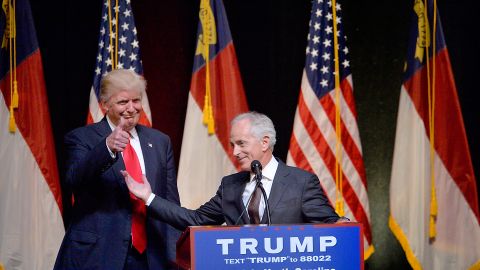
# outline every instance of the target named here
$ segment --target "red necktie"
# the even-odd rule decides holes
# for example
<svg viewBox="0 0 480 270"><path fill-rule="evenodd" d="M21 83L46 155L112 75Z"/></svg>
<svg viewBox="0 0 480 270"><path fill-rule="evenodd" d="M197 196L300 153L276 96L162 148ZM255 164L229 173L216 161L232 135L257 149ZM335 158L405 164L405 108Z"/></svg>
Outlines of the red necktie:
<svg viewBox="0 0 480 270"><path fill-rule="evenodd" d="M147 241L145 225L146 213L146 207L143 201L137 198L132 194L130 192L130 200L132 204L133 213L132 214L132 226L131 230L132 238L132 244L137 250L141 254L146 248ZM129 142L123 153L123 157L125 165L127 171L134 180L140 183L143 183L142 174L140 163L135 151Z"/></svg>

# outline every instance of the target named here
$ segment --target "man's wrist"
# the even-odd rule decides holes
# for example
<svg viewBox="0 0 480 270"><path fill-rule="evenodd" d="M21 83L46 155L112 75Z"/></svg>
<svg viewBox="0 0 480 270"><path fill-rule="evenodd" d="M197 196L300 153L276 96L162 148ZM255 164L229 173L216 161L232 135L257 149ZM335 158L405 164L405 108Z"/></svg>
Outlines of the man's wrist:
<svg viewBox="0 0 480 270"><path fill-rule="evenodd" d="M110 155L112 158L113 159L117 158L116 157L116 153L112 151L108 145L107 139L106 141L105 139L105 143Z"/></svg>

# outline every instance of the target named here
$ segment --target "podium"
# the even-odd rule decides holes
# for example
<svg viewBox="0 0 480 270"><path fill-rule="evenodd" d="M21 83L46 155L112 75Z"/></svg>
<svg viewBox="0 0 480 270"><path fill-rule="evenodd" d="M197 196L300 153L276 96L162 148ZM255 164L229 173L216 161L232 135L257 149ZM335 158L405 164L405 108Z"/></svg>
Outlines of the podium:
<svg viewBox="0 0 480 270"><path fill-rule="evenodd" d="M205 270L217 269L280 270L332 270L363 269L363 231L360 223L343 223L339 224L313 224L279 225L209 226L193 226L188 228L177 241L177 263L180 269Z"/></svg>

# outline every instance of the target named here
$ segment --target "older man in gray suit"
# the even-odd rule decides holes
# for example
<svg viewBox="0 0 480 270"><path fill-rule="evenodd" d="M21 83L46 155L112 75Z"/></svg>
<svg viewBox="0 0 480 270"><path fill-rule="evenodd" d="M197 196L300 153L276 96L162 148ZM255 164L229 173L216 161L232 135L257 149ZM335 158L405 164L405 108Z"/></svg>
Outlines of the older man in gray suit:
<svg viewBox="0 0 480 270"><path fill-rule="evenodd" d="M181 230L193 225L219 225L224 223L232 225L267 223L268 214L262 192L257 192L257 183L254 172L251 171L251 165L254 160L258 160L263 168L261 182L268 200L271 223L276 224L311 223L331 223L347 221L349 219L337 215L325 195L321 187L317 176L301 169L285 165L284 163L273 157L273 150L276 140L276 133L272 121L265 115L255 112L249 112L236 116L232 121L230 141L233 148L233 154L240 166L241 172L224 177L215 195L211 199L196 210L186 209L157 196L152 192L147 179L144 177L144 184L133 181L126 171L122 172L128 187L133 194L145 201L153 216Z"/></svg>

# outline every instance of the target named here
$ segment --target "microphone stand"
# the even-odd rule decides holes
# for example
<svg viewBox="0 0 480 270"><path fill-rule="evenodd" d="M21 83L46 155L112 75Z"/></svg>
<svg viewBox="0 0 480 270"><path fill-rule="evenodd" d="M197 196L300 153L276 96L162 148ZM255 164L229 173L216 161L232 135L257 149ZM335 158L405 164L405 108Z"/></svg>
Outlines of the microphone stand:
<svg viewBox="0 0 480 270"><path fill-rule="evenodd" d="M250 202L253 197L254 192L252 192L249 197L246 203L246 205L243 210L240 216L239 216L234 224L234 225L238 225L238 223L245 213L248 208L248 206ZM257 181L255 186L254 191L260 184L261 186L261 182ZM263 187L261 187L261 190L263 190Z"/></svg>
<svg viewBox="0 0 480 270"><path fill-rule="evenodd" d="M271 224L271 220L270 209L266 192L261 181L261 178L257 176L255 177L257 182L257 183L256 187L260 187L261 191L262 192L265 204L265 210L267 217L267 225L270 226Z"/></svg>
<svg viewBox="0 0 480 270"><path fill-rule="evenodd" d="M246 211L256 189L260 188L261 191L264 199L265 206L265 210L267 217L267 225L271 225L271 218L270 209L267 196L265 189L264 189L261 181L262 177L262 172L261 174L262 167L261 163L257 160L253 160L251 164L251 170L255 175L256 184L254 190L247 201L246 206L243 210L241 214L238 218L235 223L235 225L237 225L239 221L243 216Z"/></svg>

